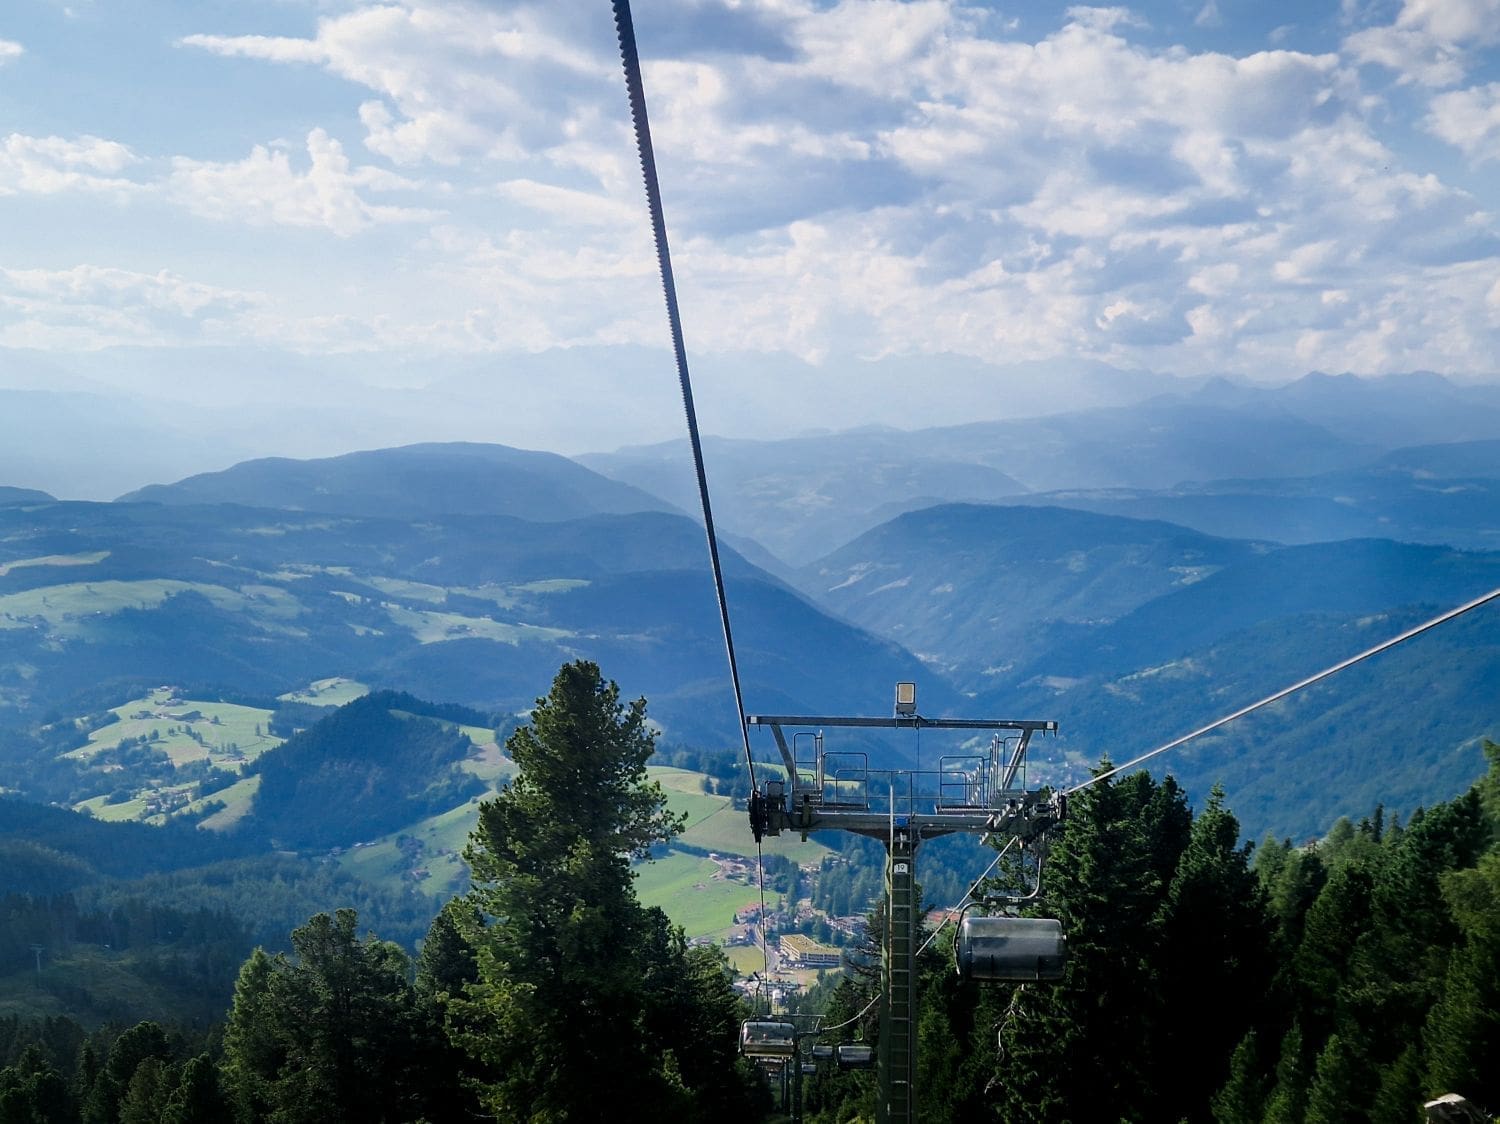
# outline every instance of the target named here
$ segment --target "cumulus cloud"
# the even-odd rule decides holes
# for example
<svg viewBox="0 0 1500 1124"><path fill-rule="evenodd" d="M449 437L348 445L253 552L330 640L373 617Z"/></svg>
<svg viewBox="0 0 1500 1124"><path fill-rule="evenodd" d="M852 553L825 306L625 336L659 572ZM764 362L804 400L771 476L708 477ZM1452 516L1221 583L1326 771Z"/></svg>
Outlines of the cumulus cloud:
<svg viewBox="0 0 1500 1124"><path fill-rule="evenodd" d="M1336 54L1283 49L1234 54L1161 44L1126 7L1072 7L1053 25L1005 23L982 6L933 0L664 0L641 31L648 93L682 296L696 350L786 352L833 369L840 357L954 353L992 362L1074 356L1169 370L1291 375L1308 365L1370 371L1405 365L1485 370L1495 351L1496 220L1485 207L1382 140L1391 109L1364 83L1391 77L1359 64L1394 68L1398 81L1455 85L1500 28L1500 0L1405 0L1387 25L1353 30ZM309 38L193 35L183 48L325 70L352 83L364 145L375 161L410 169L438 166L457 186L439 226L421 233L412 276L451 301L355 324L334 314L301 325L340 340L401 340L463 350L660 341L659 304L634 155L610 30L570 5L386 0L325 15ZM426 218L434 197L418 184L352 161L329 135L313 133L303 155L265 147L232 164L178 160L170 179L176 196L201 215L323 227L345 236L381 222ZM1496 89L1479 85L1434 96L1425 128L1480 162L1497 152ZM1200 23L1223 17L1216 3L1196 0Z"/></svg>
<svg viewBox="0 0 1500 1124"><path fill-rule="evenodd" d="M150 274L86 264L60 270L34 269L0 269L0 346L66 346L89 349L127 343L197 342L264 303L264 296L195 282L167 271Z"/></svg>
<svg viewBox="0 0 1500 1124"><path fill-rule="evenodd" d="M578 46L549 30L547 9L540 5L513 5L502 11L493 6L428 0L375 5L320 19L314 38L190 35L179 43L221 55L316 64L381 96L360 107L369 149L396 162L410 164L426 160L451 164L470 154L516 154L556 139L568 128L553 113L579 84L599 83L613 77L613 59Z"/></svg>
<svg viewBox="0 0 1500 1124"><path fill-rule="evenodd" d="M12 132L0 145L0 195L53 194L69 191L87 191L120 193L134 191L137 185L117 174L136 161L130 149L119 143L91 136L68 139L54 136L35 137Z"/></svg>
<svg viewBox="0 0 1500 1124"><path fill-rule="evenodd" d="M1460 82L1468 71L1472 49L1500 43L1500 0L1405 0L1393 23L1359 30L1345 39L1344 50L1361 63L1376 64L1398 72L1402 80L1439 88Z"/></svg>
<svg viewBox="0 0 1500 1124"><path fill-rule="evenodd" d="M1441 94L1432 98L1424 124L1429 132L1459 149L1476 162L1500 159L1500 82Z"/></svg>
<svg viewBox="0 0 1500 1124"><path fill-rule="evenodd" d="M183 157L175 158L166 188L170 196L197 214L213 219L324 228L344 238L378 223L423 221L435 218L439 212L430 209L373 203L366 197L369 192L410 189L414 183L377 167L353 167L339 143L320 128L310 131L306 143L308 162L304 171L294 167L290 153L257 145L245 159L234 162L204 162Z"/></svg>
<svg viewBox="0 0 1500 1124"><path fill-rule="evenodd" d="M11 41L0 39L0 65L19 57L25 52L21 44Z"/></svg>

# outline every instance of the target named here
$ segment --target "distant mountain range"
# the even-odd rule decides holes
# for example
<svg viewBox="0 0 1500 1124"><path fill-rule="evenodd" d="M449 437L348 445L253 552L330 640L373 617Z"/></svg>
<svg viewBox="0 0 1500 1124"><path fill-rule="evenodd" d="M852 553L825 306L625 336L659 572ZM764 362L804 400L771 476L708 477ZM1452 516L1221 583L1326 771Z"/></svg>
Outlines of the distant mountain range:
<svg viewBox="0 0 1500 1124"><path fill-rule="evenodd" d="M1312 376L1273 392L1210 382L1188 394L1046 418L914 431L869 430L784 441L709 441L707 448L748 709L767 713L886 713L894 680L919 679L923 712L1058 718L1063 734L1037 755L1040 776L1079 777L1106 752L1118 761L1241 705L1499 582L1500 499L1500 397L1425 375L1371 381ZM309 461L267 459L132 492L114 503L57 502L33 490L0 491L0 727L18 731L120 702L124 690L170 682L271 696L332 675L506 715L526 710L564 659L591 657L630 694L646 694L668 740L731 747L737 738L703 537L685 448L654 446L574 460L495 445L416 445ZM1476 740L1500 734L1500 658L1490 609L1165 761L1200 795L1218 778L1250 828L1305 836L1385 795L1399 809L1451 796L1483 768ZM0 747L0 783L24 787L24 763Z"/></svg>
<svg viewBox="0 0 1500 1124"><path fill-rule="evenodd" d="M609 480L557 454L470 443L425 444L311 460L275 458L248 461L219 472L196 475L172 484L151 486L120 496L120 502L148 502L168 504L227 504L385 518L416 520L435 515L502 515L542 522L562 521L591 515L671 510L670 505L637 488Z"/></svg>
<svg viewBox="0 0 1500 1124"><path fill-rule="evenodd" d="M587 470L560 458L468 449L397 450L323 462L264 462L152 494L196 502L61 503L0 509L0 713L35 715L107 692L109 683L231 687L265 696L332 674L506 713L527 709L563 661L581 656L595 659L632 694L646 694L671 740L733 739L735 722L701 530L685 517L657 510L560 518L575 510L653 502L606 480L590 493ZM748 703L764 709L884 707L892 682L913 675L920 662L898 647L827 615L780 581L725 549L726 572L740 617L739 647ZM518 506L546 520L472 511L484 489L509 472L511 478L493 506ZM322 510L246 507L239 501L278 494ZM372 480L409 481L410 494L380 493ZM340 513L383 505L386 516ZM951 706L952 692L936 687L935 696Z"/></svg>
<svg viewBox="0 0 1500 1124"><path fill-rule="evenodd" d="M755 538L790 565L805 565L902 512L950 502L1030 502L1178 522L1211 534L1304 543L1362 535L1486 545L1500 537L1500 496L1478 464L1500 430L1500 390L1456 385L1433 375L1393 376L1379 380L1311 375L1284 387L1265 390L1216 381L1190 392L1159 396L1141 403L1020 420L908 431L874 430L774 441L708 439L704 449L721 524L726 530ZM674 442L578 458L602 473L664 497L687 511L697 506L686 445ZM1431 452L1433 466L1419 470L1408 447L1436 443L1476 442L1471 454L1450 459ZM1425 474L1454 480L1440 485Z"/></svg>

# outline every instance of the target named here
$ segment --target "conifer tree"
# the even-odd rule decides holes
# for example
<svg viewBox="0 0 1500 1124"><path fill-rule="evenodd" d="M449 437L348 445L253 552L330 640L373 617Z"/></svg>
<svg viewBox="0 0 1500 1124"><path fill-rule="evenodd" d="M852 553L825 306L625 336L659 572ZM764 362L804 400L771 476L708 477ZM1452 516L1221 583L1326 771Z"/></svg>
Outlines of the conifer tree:
<svg viewBox="0 0 1500 1124"><path fill-rule="evenodd" d="M1427 1090L1434 1095L1455 1092L1487 1105L1500 1104L1500 849L1486 855L1474 869L1453 873L1444 879L1444 892L1463 935L1463 944L1455 951L1445 977L1441 998L1429 1015L1423 1038L1428 1059Z"/></svg>
<svg viewBox="0 0 1500 1124"><path fill-rule="evenodd" d="M1303 1038L1300 1026L1295 1021L1283 1038L1275 1073L1275 1083L1266 1106L1263 1124L1303 1124L1305 1113L1305 1101L1308 1079L1303 1053Z"/></svg>
<svg viewBox="0 0 1500 1124"><path fill-rule="evenodd" d="M1368 1071L1354 1049L1338 1033L1331 1034L1318 1058L1307 1098L1306 1124L1358 1124L1369 1119L1368 1106L1371 1091L1366 1081Z"/></svg>
<svg viewBox="0 0 1500 1124"><path fill-rule="evenodd" d="M1237 1046L1231 1058L1227 1082L1211 1101L1212 1115L1217 1124L1259 1124L1263 1117L1268 1090L1266 1081L1262 1076L1257 1032L1251 1029Z"/></svg>
<svg viewBox="0 0 1500 1124"><path fill-rule="evenodd" d="M622 705L617 686L603 680L596 665L581 660L561 668L548 695L538 700L529 722L506 741L520 773L497 797L484 803L467 854L474 880L469 903L490 922L467 933L476 946L479 978L464 1002L454 1004L459 1041L486 1069L484 1097L488 1109L505 1120L585 1120L598 1108L597 1089L605 1088L626 1104L649 1105L664 1096L662 1061L645 1031L641 954L650 927L634 893L629 862L680 831L680 820L669 814L661 788L647 779L646 766L655 746L642 699Z"/></svg>
<svg viewBox="0 0 1500 1124"><path fill-rule="evenodd" d="M1005 1062L998 1072L1001 1115L1008 1119L1160 1119L1150 1053L1158 1031L1162 1004L1155 953L1160 933L1159 903L1181 852L1173 853L1173 840L1185 845L1187 817L1178 813L1181 790L1159 786L1143 771L1119 783L1103 782L1087 788L1071 802L1068 820L1059 831L1045 876L1048 911L1059 917L1068 936L1069 961L1064 979L1056 985L1026 991L999 1031ZM1079 1081L1076 1073L1098 1074L1097 1080Z"/></svg>
<svg viewBox="0 0 1500 1124"><path fill-rule="evenodd" d="M1412 1044L1403 1051L1394 1064L1385 1068L1381 1075L1379 1088L1376 1093L1370 1113L1371 1124L1411 1124L1414 1114L1414 1107L1423 1103L1421 1054L1418 1045Z"/></svg>
<svg viewBox="0 0 1500 1124"><path fill-rule="evenodd" d="M426 1037L437 1032L423 1022L410 979L410 960L399 946L373 938L359 939L354 910L317 915L291 935L295 958L253 956L242 970L225 1037L225 1077L240 1121L275 1120L280 1124L347 1121L371 1122L419 1119L425 1112L434 1075L423 1071Z"/></svg>
<svg viewBox="0 0 1500 1124"><path fill-rule="evenodd" d="M1192 821L1190 836L1160 910L1161 945L1156 953L1164 1012L1153 1054L1158 1063L1154 1083L1171 1119L1206 1119L1211 1094L1225 1082L1233 1048L1263 1014L1271 970L1269 926L1258 881L1249 866L1249 847L1239 845L1239 823L1223 806L1223 791L1215 786L1206 805Z"/></svg>

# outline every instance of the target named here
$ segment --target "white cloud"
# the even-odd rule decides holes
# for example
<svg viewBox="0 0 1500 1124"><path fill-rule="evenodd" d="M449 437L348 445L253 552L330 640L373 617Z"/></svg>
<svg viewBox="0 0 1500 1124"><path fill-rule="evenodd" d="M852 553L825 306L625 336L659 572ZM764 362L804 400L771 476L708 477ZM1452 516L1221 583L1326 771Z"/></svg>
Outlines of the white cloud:
<svg viewBox="0 0 1500 1124"><path fill-rule="evenodd" d="M1402 80L1440 88L1462 81L1470 65L1471 49L1500 43L1500 0L1405 0L1393 24L1363 29L1348 36L1343 49L1360 63L1377 64L1396 71Z"/></svg>
<svg viewBox="0 0 1500 1124"><path fill-rule="evenodd" d="M1500 82L1437 95L1432 98L1424 125L1429 132L1459 149L1476 162L1500 159Z"/></svg>
<svg viewBox="0 0 1500 1124"><path fill-rule="evenodd" d="M398 163L435 162L453 164L466 155L515 155L561 139L549 112L579 81L596 82L614 76L614 60L577 46L547 28L547 7L519 4L502 11L491 6L436 0L410 0L371 6L320 19L314 38L190 35L179 43L223 55L322 65L335 74L379 94L381 100L365 103L360 111L369 149Z"/></svg>
<svg viewBox="0 0 1500 1124"><path fill-rule="evenodd" d="M1374 104L1353 62L1387 57L1435 81L1460 73L1487 32L1485 0L1467 10L1409 0L1389 26L1353 33L1342 56L1283 49L1237 55L1159 44L1126 8L1073 8L1057 27L1018 26L946 0L663 0L653 17L669 44L641 43L681 299L695 353L790 353L835 373L851 356L960 355L990 362L1071 356L1167 370L1292 374L1305 365L1373 370L1386 363L1474 372L1494 365L1497 222L1484 205L1384 143L1393 103ZM181 45L220 57L317 67L347 81L345 113L358 115L367 156L316 128L299 147L259 146L239 161L177 157L158 181L172 201L215 220L308 227L347 237L381 224L414 223L398 267L369 278L368 262L319 242L346 283L298 304L281 298L239 314L235 330L329 350L386 346L462 353L664 341L653 251L610 29L569 5L385 0L327 14L309 37L193 35ZM1426 127L1479 162L1496 153L1495 89L1480 86L1436 97ZM391 173L441 164L448 187ZM697 41L689 31L717 20L733 29Z"/></svg>
<svg viewBox="0 0 1500 1124"><path fill-rule="evenodd" d="M115 175L136 161L127 146L87 135L71 140L55 136L35 137L12 132L0 145L0 195L47 194L74 191L126 193L136 189L135 183Z"/></svg>
<svg viewBox="0 0 1500 1124"><path fill-rule="evenodd" d="M415 183L371 166L352 167L339 142L316 128L306 138L307 170L295 169L289 152L258 146L242 161L219 163L176 157L166 188L170 196L195 213L216 220L324 228L344 238L378 223L424 221L435 219L439 213L431 209L370 203L366 196L371 191L410 189Z"/></svg>
<svg viewBox="0 0 1500 1124"><path fill-rule="evenodd" d="M25 52L21 44L8 40L0 39L0 65L19 57Z"/></svg>
<svg viewBox="0 0 1500 1124"><path fill-rule="evenodd" d="M85 264L67 269L0 269L0 345L17 347L64 346L87 350L127 343L199 342L264 302L263 295L222 288L185 279L167 271L150 274Z"/></svg>
<svg viewBox="0 0 1500 1124"><path fill-rule="evenodd" d="M179 45L199 48L221 56L250 58L276 62L292 62L323 63L328 61L328 53L316 41L285 37L274 37L257 35L225 36L193 34L178 40Z"/></svg>

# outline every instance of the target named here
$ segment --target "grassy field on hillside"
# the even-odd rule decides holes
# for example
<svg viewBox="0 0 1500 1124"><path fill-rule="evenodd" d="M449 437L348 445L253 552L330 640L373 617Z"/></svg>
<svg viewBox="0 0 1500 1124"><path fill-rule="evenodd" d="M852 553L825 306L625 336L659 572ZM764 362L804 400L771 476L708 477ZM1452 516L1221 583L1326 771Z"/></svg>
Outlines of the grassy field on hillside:
<svg viewBox="0 0 1500 1124"><path fill-rule="evenodd" d="M0 628L23 628L36 619L46 620L49 630L69 635L82 634L95 616L113 614L125 609L155 609L174 594L190 591L200 594L222 610L251 613L264 624L290 620L302 611L299 602L286 591L270 586L255 586L243 591L212 584L165 579L131 581L112 580L60 584L0 596Z"/></svg>
<svg viewBox="0 0 1500 1124"><path fill-rule="evenodd" d="M484 617L475 617L452 613L414 610L387 603L384 608L393 623L409 631L420 643L427 644L461 638L482 638L515 645L525 640L538 641L555 641L573 635L568 631L520 623L503 623Z"/></svg>
<svg viewBox="0 0 1500 1124"><path fill-rule="evenodd" d="M712 795L704 791L705 775L691 771L654 765L647 770L651 778L659 782L667 794L672 811L687 814L686 828L679 838L683 843L717 853L750 856L756 855L756 846L743 810L734 808L729 797ZM829 849L814 841L803 842L795 834L764 839L761 847L764 854L783 855L800 864L819 862Z"/></svg>
<svg viewBox="0 0 1500 1124"><path fill-rule="evenodd" d="M318 706L335 707L342 706L369 693L369 687L357 681L341 677L333 677L318 680L301 689L280 695L280 700Z"/></svg>
<svg viewBox="0 0 1500 1124"><path fill-rule="evenodd" d="M450 897L464 889L468 872L461 856L478 818L478 800L471 800L455 808L419 821L399 831L346 851L338 861L344 870L369 883L395 889L405 885L415 885L423 894ZM421 844L420 850L403 851L398 839L404 835ZM427 871L418 878L416 871Z"/></svg>
<svg viewBox="0 0 1500 1124"><path fill-rule="evenodd" d="M219 801L224 803L225 807L205 818L198 826L210 830L228 830L237 824L250 810L253 798L260 785L261 777L257 775L244 778L227 788L219 790L188 806L184 811L188 813L197 812L206 801Z"/></svg>
<svg viewBox="0 0 1500 1124"><path fill-rule="evenodd" d="M56 567L79 566L96 564L110 556L111 551L104 551L83 552L66 555L48 555L16 560L0 565L0 577L18 569L41 566Z"/></svg>
<svg viewBox="0 0 1500 1124"><path fill-rule="evenodd" d="M714 880L718 865L706 858L675 851L656 861L639 865L635 869L636 893L644 905L661 907L675 923L682 926L689 937L703 936L724 937L732 926L735 911L759 903L758 888L741 883ZM769 895L768 904L776 896Z"/></svg>
<svg viewBox="0 0 1500 1124"><path fill-rule="evenodd" d="M119 720L91 732L87 744L64 755L86 764L123 742L145 737L152 748L168 755L174 768L206 759L219 769L237 774L245 765L283 741L269 732L270 710L214 701L178 698L171 687L162 687L111 709ZM149 790L138 790L132 800L108 804L104 796L118 783L116 773L100 770L86 774L97 779L99 794L74 805L108 822L144 818ZM239 782L176 810L174 814L198 810L207 798L224 800L228 807L211 818L215 827L226 828L242 817L254 786ZM169 780L162 786L163 792L175 788Z"/></svg>

